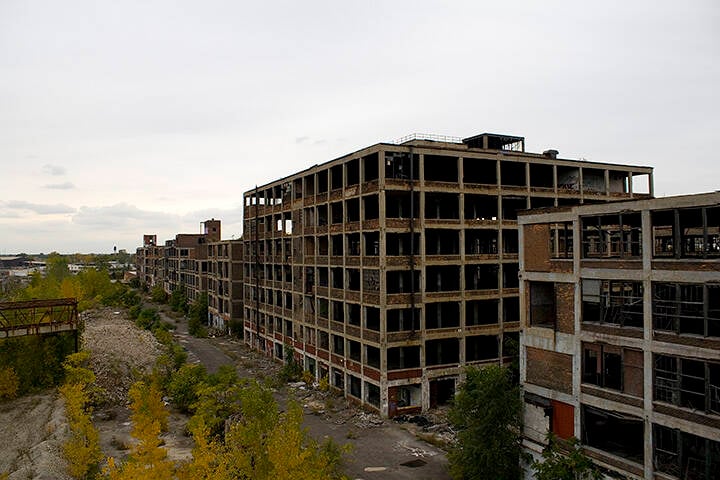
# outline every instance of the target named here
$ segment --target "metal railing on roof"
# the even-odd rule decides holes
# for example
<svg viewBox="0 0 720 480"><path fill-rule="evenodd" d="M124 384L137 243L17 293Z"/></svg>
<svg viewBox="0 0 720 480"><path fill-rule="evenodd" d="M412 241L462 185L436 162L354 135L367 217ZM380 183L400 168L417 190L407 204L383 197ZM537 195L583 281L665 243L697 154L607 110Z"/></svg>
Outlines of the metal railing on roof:
<svg viewBox="0 0 720 480"><path fill-rule="evenodd" d="M430 134L418 133L412 133L396 140L391 143L398 144L402 144L410 141L417 140L423 140L440 142L451 143L462 143L462 138L458 137L443 135Z"/></svg>

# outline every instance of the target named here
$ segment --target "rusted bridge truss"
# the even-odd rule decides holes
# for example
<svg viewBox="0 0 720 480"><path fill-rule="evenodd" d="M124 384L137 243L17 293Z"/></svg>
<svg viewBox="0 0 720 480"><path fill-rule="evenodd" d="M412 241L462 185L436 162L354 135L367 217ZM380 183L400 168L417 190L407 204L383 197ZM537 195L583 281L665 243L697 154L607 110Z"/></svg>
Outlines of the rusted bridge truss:
<svg viewBox="0 0 720 480"><path fill-rule="evenodd" d="M78 314L78 301L74 298L62 298L64 299L37 300L14 302L0 302L0 339L20 336L45 334L74 331L77 336L77 331L79 319Z"/></svg>

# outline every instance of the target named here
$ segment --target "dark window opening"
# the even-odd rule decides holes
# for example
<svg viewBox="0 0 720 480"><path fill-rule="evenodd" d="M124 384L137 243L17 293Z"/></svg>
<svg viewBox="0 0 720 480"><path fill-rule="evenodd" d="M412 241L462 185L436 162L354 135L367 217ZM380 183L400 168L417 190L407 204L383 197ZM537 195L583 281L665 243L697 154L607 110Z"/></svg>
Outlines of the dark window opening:
<svg viewBox="0 0 720 480"><path fill-rule="evenodd" d="M451 291L458 291L460 286L460 266L428 266L426 269L426 281L427 279L426 291L430 292ZM497 282L497 274L495 277Z"/></svg>
<svg viewBox="0 0 720 480"><path fill-rule="evenodd" d="M653 434L654 438L653 447L654 466L657 471L688 480L710 480L717 479L720 471L720 442L701 437L675 429L659 425L653 423Z"/></svg>
<svg viewBox="0 0 720 480"><path fill-rule="evenodd" d="M420 291L419 276L419 271L412 272L408 270L404 270L400 271L389 271L386 273L387 277L386 286L387 293L391 294L404 293L412 293L414 288L415 292ZM414 278L414 286L413 283L413 276Z"/></svg>
<svg viewBox="0 0 720 480"><path fill-rule="evenodd" d="M323 170L317 173L317 190L318 194L325 193L328 191L328 170Z"/></svg>
<svg viewBox="0 0 720 480"><path fill-rule="evenodd" d="M354 291L360 291L361 282L360 279L360 273L359 269L347 269L346 274L347 272L347 290Z"/></svg>
<svg viewBox="0 0 720 480"><path fill-rule="evenodd" d="M607 215L582 218L582 236L583 258L636 258L642 255L642 227L640 213L624 213L617 215Z"/></svg>
<svg viewBox="0 0 720 480"><path fill-rule="evenodd" d="M333 235L329 238L331 238L331 254L334 256L344 256L344 241L342 233L337 235Z"/></svg>
<svg viewBox="0 0 720 480"><path fill-rule="evenodd" d="M360 182L360 159L355 159L346 163L347 186L358 185Z"/></svg>
<svg viewBox="0 0 720 480"><path fill-rule="evenodd" d="M336 335L332 335L332 351L333 353L341 356L344 355L344 340L342 336Z"/></svg>
<svg viewBox="0 0 720 480"><path fill-rule="evenodd" d="M410 164L410 154L403 152L386 152L385 157L385 177L389 179L408 180L410 179L411 173L414 180L419 180L419 155L413 155L413 165Z"/></svg>
<svg viewBox="0 0 720 480"><path fill-rule="evenodd" d="M454 399L455 393L455 379L449 379L429 380L430 400L430 408L435 408L442 405L447 405Z"/></svg>
<svg viewBox="0 0 720 480"><path fill-rule="evenodd" d="M369 256L379 256L380 252L379 232L366 232L362 234L364 251L364 255Z"/></svg>
<svg viewBox="0 0 720 480"><path fill-rule="evenodd" d="M413 316L413 309L409 308L405 308L403 309L390 309L386 311L387 319L386 324L388 332L411 331L418 330L420 329L421 315L421 310L416 308Z"/></svg>
<svg viewBox="0 0 720 480"><path fill-rule="evenodd" d="M369 404L379 408L380 404L380 389L378 386L371 383L365 382L366 394L366 402Z"/></svg>
<svg viewBox="0 0 720 480"><path fill-rule="evenodd" d="M654 400L663 402L695 410L720 414L720 364L663 355L655 355L654 362Z"/></svg>
<svg viewBox="0 0 720 480"><path fill-rule="evenodd" d="M469 183L491 185L497 185L497 161L473 158L463 158L463 183Z"/></svg>
<svg viewBox="0 0 720 480"><path fill-rule="evenodd" d="M369 195L362 197L363 207L363 220L373 220L379 218L379 199L378 195Z"/></svg>
<svg viewBox="0 0 720 480"><path fill-rule="evenodd" d="M426 314L425 316L427 329L452 328L458 327L460 322L460 307L458 302L444 302L440 303L427 303L425 307L426 309Z"/></svg>
<svg viewBox="0 0 720 480"><path fill-rule="evenodd" d="M330 169L331 175L331 190L342 189L343 187L343 165L336 165Z"/></svg>
<svg viewBox="0 0 720 480"><path fill-rule="evenodd" d="M498 230L481 229L479 230L465 230L465 253L469 255L494 255L498 253L497 243L498 245Z"/></svg>
<svg viewBox="0 0 720 480"><path fill-rule="evenodd" d="M411 212L411 192L386 191L386 201L385 210L387 218L401 219L418 218L419 216L419 194L414 192L414 204L413 208L414 212Z"/></svg>
<svg viewBox="0 0 720 480"><path fill-rule="evenodd" d="M582 322L591 322L606 323L626 327L634 327L643 328L643 288L641 282L627 281L582 279Z"/></svg>
<svg viewBox="0 0 720 480"><path fill-rule="evenodd" d="M458 180L458 158L454 157L434 155L424 155L424 179L427 181L448 182L457 184Z"/></svg>
<svg viewBox="0 0 720 480"><path fill-rule="evenodd" d="M348 357L352 360L357 362L361 362L362 354L362 350L360 342L352 340L347 340Z"/></svg>
<svg viewBox="0 0 720 480"><path fill-rule="evenodd" d="M507 297L503 299L503 320L505 323L514 322L519 322L520 318L520 313L519 298L515 297L507 298Z"/></svg>
<svg viewBox="0 0 720 480"><path fill-rule="evenodd" d="M525 210L527 209L527 201L525 197L503 196L502 199L502 220L517 220L517 215L518 211Z"/></svg>
<svg viewBox="0 0 720 480"><path fill-rule="evenodd" d="M644 427L642 419L616 412L608 411L588 406L582 405L583 436L582 443L639 464L644 464Z"/></svg>
<svg viewBox="0 0 720 480"><path fill-rule="evenodd" d="M365 317L365 328L375 331L380 331L380 309L373 307L364 307Z"/></svg>
<svg viewBox="0 0 720 480"><path fill-rule="evenodd" d="M499 320L498 309L498 300L477 300L475 301L467 301L465 311L465 326L497 324Z"/></svg>
<svg viewBox="0 0 720 480"><path fill-rule="evenodd" d="M506 186L526 186L526 163L520 162L500 161L501 169L501 185Z"/></svg>
<svg viewBox="0 0 720 480"><path fill-rule="evenodd" d="M344 303L337 301L331 301L332 313L332 320L340 323L344 323L345 319L344 310Z"/></svg>
<svg viewBox="0 0 720 480"><path fill-rule="evenodd" d="M366 364L371 367L380 369L380 349L376 347L370 346L365 346Z"/></svg>
<svg viewBox="0 0 720 480"><path fill-rule="evenodd" d="M388 370L395 370L413 368L418 368L420 365L420 346L410 346L408 347L395 347L387 349L387 358Z"/></svg>
<svg viewBox="0 0 720 480"><path fill-rule="evenodd" d="M573 226L572 222L564 222L560 223L554 223L550 224L550 246L551 258L573 258Z"/></svg>
<svg viewBox="0 0 720 480"><path fill-rule="evenodd" d="M546 188L550 189L554 188L554 180L553 165L530 163L530 185L534 188Z"/></svg>
<svg viewBox="0 0 720 480"><path fill-rule="evenodd" d="M703 336L720 336L720 286L708 284L693 284L653 283L653 324L655 329L674 332L680 334L693 334Z"/></svg>
<svg viewBox="0 0 720 480"><path fill-rule="evenodd" d="M498 278L499 268L497 264L482 264L476 265L470 264L466 264L464 269L465 271L465 286L466 290L494 290L498 289ZM431 281L429 277L428 282Z"/></svg>
<svg viewBox="0 0 720 480"><path fill-rule="evenodd" d="M425 219L459 219L459 197L457 194L445 193L425 193Z"/></svg>
<svg viewBox="0 0 720 480"><path fill-rule="evenodd" d="M425 229L425 247L427 255L459 255L459 231L455 230L439 229Z"/></svg>
<svg viewBox="0 0 720 480"><path fill-rule="evenodd" d="M347 320L348 324L356 326L360 326L361 322L361 307L359 304L349 303L347 305Z"/></svg>
<svg viewBox="0 0 720 480"><path fill-rule="evenodd" d="M414 242L414 252L411 252L411 240L412 238L410 233L386 233L386 254L389 256L400 256L409 255L412 253L419 254L420 237L419 233L414 234L415 241Z"/></svg>
<svg viewBox="0 0 720 480"><path fill-rule="evenodd" d="M347 250L348 248L347 255L350 256L361 256L361 249L360 236L359 232L354 234L350 234L346 235L347 243Z"/></svg>
<svg viewBox="0 0 720 480"><path fill-rule="evenodd" d="M494 335L487 335L485 336L470 336L466 337L466 361L481 361L495 359L499 358L498 337Z"/></svg>
<svg viewBox="0 0 720 480"><path fill-rule="evenodd" d="M426 364L429 366L433 365L454 364L459 363L459 340L455 338L451 338L447 339L429 340L425 342Z"/></svg>
<svg viewBox="0 0 720 480"><path fill-rule="evenodd" d="M349 383L349 394L354 397L360 399L362 398L361 393L361 379L352 375L348 375Z"/></svg>
<svg viewBox="0 0 720 480"><path fill-rule="evenodd" d="M556 323L556 304L555 287L554 283L548 282L529 282L530 294L530 325L554 328Z"/></svg>
<svg viewBox="0 0 720 480"><path fill-rule="evenodd" d="M498 217L498 200L496 196L490 195L482 195L466 194L464 197L464 218L467 220L474 220L497 221Z"/></svg>
<svg viewBox="0 0 720 480"><path fill-rule="evenodd" d="M351 222L356 222L360 221L360 198L355 198L345 201L345 209L346 221Z"/></svg>
<svg viewBox="0 0 720 480"><path fill-rule="evenodd" d="M504 263L502 271L503 273L503 288L509 289L512 288L519 288L519 264L513 263Z"/></svg>
<svg viewBox="0 0 720 480"><path fill-rule="evenodd" d="M368 182L373 181L378 179L379 175L379 164L378 160L379 158L378 153L374 153L362 158L363 176L363 182Z"/></svg>
<svg viewBox="0 0 720 480"><path fill-rule="evenodd" d="M518 235L517 230L502 229L503 247L503 253L508 254L516 254L519 252Z"/></svg>
<svg viewBox="0 0 720 480"><path fill-rule="evenodd" d="M335 267L331 269L331 284L332 288L340 289L344 289L344 280L343 271L342 267Z"/></svg>
<svg viewBox="0 0 720 480"><path fill-rule="evenodd" d="M331 218L331 224L341 224L345 223L345 218L343 208L343 202L335 202L330 204Z"/></svg>

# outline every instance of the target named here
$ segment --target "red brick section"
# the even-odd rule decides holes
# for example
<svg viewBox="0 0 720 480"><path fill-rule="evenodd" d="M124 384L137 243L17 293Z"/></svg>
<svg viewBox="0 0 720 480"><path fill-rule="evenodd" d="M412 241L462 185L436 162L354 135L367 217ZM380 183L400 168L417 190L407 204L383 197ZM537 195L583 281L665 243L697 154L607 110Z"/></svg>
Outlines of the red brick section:
<svg viewBox="0 0 720 480"><path fill-rule="evenodd" d="M526 351L527 355L527 382L569 394L572 394L572 356L547 350L527 347Z"/></svg>
<svg viewBox="0 0 720 480"><path fill-rule="evenodd" d="M525 270L529 271L550 272L550 236L548 224L533 224L524 226L523 234L524 238L525 264Z"/></svg>
<svg viewBox="0 0 720 480"><path fill-rule="evenodd" d="M574 284L564 283L555 283L556 305L557 329L560 332L570 334L574 334Z"/></svg>

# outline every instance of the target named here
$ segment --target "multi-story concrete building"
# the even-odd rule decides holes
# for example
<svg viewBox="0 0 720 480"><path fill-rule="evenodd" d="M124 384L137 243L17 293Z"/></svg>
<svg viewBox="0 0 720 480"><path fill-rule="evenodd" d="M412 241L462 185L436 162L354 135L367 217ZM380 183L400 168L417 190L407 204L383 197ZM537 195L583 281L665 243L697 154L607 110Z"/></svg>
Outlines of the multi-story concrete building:
<svg viewBox="0 0 720 480"><path fill-rule="evenodd" d="M162 278L161 270L164 256L163 251L163 247L157 245L157 235L143 235L143 246L136 249L136 265L138 277L140 281L149 287L154 287L158 278Z"/></svg>
<svg viewBox="0 0 720 480"><path fill-rule="evenodd" d="M243 246L242 239L213 242L208 244L208 253L207 284L209 325L222 330L235 327L242 329L241 323L243 312L242 304L243 296L242 260Z"/></svg>
<svg viewBox="0 0 720 480"><path fill-rule="evenodd" d="M578 437L593 460L604 469L632 479L720 479L720 192L527 212L520 219L522 324L520 361L524 398L524 446L537 457L545 444L545 433L550 431L563 438Z"/></svg>
<svg viewBox="0 0 720 480"><path fill-rule="evenodd" d="M559 159L554 149L540 154L525 152L523 137L486 134L464 139L413 136L392 144L377 144L244 193L245 283L245 340L255 347L281 359L284 344L292 345L306 368L349 396L389 416L416 411L443 403L453 397L457 379L467 365L502 362L518 353L508 350L508 340L517 339L520 323L517 212L526 209L650 197L652 193L652 168Z"/></svg>

